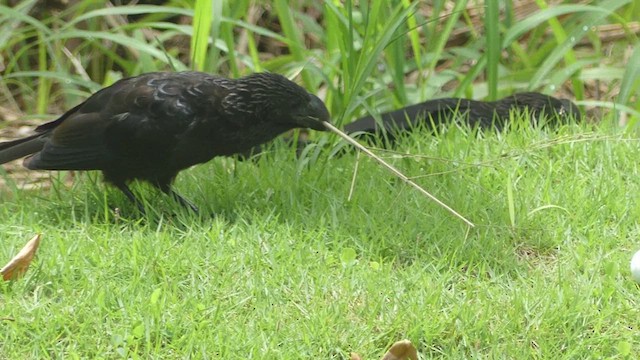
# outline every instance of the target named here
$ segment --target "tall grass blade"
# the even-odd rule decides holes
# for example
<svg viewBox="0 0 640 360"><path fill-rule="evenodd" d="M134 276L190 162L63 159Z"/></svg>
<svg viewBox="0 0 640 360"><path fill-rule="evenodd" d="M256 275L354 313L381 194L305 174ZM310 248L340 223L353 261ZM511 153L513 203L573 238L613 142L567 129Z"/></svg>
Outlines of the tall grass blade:
<svg viewBox="0 0 640 360"><path fill-rule="evenodd" d="M631 95L635 92L636 96L640 97L640 42L636 42L634 49L629 59L623 75L618 96L618 102L623 103L627 103L631 97ZM640 99L636 100L640 102Z"/></svg>
<svg viewBox="0 0 640 360"><path fill-rule="evenodd" d="M191 38L191 45L190 50L191 54L192 68L199 71L203 71L212 27L213 9L213 0L196 0L195 7L193 25L193 34Z"/></svg>
<svg viewBox="0 0 640 360"><path fill-rule="evenodd" d="M486 69L488 92L488 100L493 101L497 99L498 94L498 68L500 64L501 52L499 8L498 1L486 1L485 18L486 49L487 65ZM512 0L506 0L509 2Z"/></svg>
<svg viewBox="0 0 640 360"><path fill-rule="evenodd" d="M288 45L292 55L296 62L302 63L306 62L306 56L304 40L295 23L289 2L284 0L275 0L274 3L283 32L286 38L289 40ZM305 70L302 73L302 78L304 85L308 88L312 88L313 82L309 74Z"/></svg>

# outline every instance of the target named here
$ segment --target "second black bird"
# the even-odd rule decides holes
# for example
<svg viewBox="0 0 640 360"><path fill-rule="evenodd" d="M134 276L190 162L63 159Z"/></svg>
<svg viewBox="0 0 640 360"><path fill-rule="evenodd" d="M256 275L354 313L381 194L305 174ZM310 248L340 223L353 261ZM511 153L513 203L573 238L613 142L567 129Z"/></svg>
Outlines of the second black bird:
<svg viewBox="0 0 640 360"><path fill-rule="evenodd" d="M37 127L33 135L17 140L0 143L0 164L29 155L23 163L28 169L55 170L101 170L106 181L116 186L144 212L144 207L129 189L127 182L136 179L145 180L173 197L182 205L197 210L193 204L172 190L171 185L179 171L196 164L207 162L214 157L239 153L270 140L282 133L293 128L309 128L325 131L322 121L329 121L329 113L321 100L293 82L280 75L269 73L260 73L233 80L198 72L150 73L122 80L95 93L85 101L55 120Z"/></svg>

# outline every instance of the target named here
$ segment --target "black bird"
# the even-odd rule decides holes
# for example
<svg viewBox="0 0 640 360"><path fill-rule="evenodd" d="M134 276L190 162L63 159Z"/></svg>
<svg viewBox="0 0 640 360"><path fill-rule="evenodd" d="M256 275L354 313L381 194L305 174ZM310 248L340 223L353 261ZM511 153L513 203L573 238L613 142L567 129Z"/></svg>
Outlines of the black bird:
<svg viewBox="0 0 640 360"><path fill-rule="evenodd" d="M0 164L29 155L23 162L28 169L53 170L102 170L105 181L117 186L144 214L144 207L127 186L128 181L137 179L146 181L175 198L181 205L197 211L197 207L171 189L171 185L178 172L193 165L206 162L217 156L224 156L244 152L257 145L264 143L293 128L306 128L326 130L321 121L329 121L329 114L323 102L317 97L283 76L271 73L259 73L236 79L229 79L198 72L158 73L145 74L121 80L99 91L57 119L37 127L34 135L0 144Z"/></svg>
<svg viewBox="0 0 640 360"><path fill-rule="evenodd" d="M366 116L346 125L344 131L355 136L374 136L392 143L397 136L411 131L415 128L425 128L434 130L432 127L455 119L455 115L459 115L459 121L473 127L502 129L510 120L510 112L528 112L533 122L543 117L551 123L559 121L566 122L572 119L577 120L581 119L580 111L574 103L566 99L561 99L535 92L525 92L516 94L494 101L481 101L457 98L443 98L430 100L393 111L380 114L378 122L374 116Z"/></svg>

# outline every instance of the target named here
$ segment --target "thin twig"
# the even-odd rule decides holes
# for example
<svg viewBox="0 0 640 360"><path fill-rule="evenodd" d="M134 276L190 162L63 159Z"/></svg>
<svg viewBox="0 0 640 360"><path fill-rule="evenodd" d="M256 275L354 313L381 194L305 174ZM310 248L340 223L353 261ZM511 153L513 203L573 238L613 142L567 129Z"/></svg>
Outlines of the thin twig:
<svg viewBox="0 0 640 360"><path fill-rule="evenodd" d="M335 133L360 150L377 161L408 184L415 188L436 203L464 222L471 227L476 226L470 221L450 207L441 201L407 177L394 167L376 155L343 132L328 122L323 122L323 125L328 129Z"/></svg>

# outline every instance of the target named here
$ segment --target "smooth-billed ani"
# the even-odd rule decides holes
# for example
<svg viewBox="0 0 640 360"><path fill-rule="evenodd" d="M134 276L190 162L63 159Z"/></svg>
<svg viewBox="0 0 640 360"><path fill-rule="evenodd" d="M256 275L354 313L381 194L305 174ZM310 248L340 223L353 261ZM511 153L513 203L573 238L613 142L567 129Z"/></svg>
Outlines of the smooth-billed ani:
<svg viewBox="0 0 640 360"><path fill-rule="evenodd" d="M535 92L522 92L494 101L482 101L458 98L442 98L430 100L393 111L383 113L377 118L371 115L363 117L344 126L344 131L355 136L376 137L392 143L397 136L410 132L415 128L436 130L432 127L454 121L458 121L471 127L503 129L509 122L513 113L527 113L532 122L537 122L543 119L550 123L564 122L581 119L580 111L574 103L566 99L561 99Z"/></svg>
<svg viewBox="0 0 640 360"><path fill-rule="evenodd" d="M23 162L28 169L55 170L101 170L106 181L116 186L144 213L144 206L132 193L127 184L131 179L145 180L173 197L182 205L197 211L196 206L172 190L171 185L178 172L193 165L206 162L214 157L244 152L292 128L309 128L325 131L322 121L329 121L329 114L323 102L317 97L283 76L271 73L258 73L237 79L229 79L198 72L158 73L145 74L121 80L99 91L57 119L37 127L34 135L0 144L0 164L29 155Z"/></svg>

